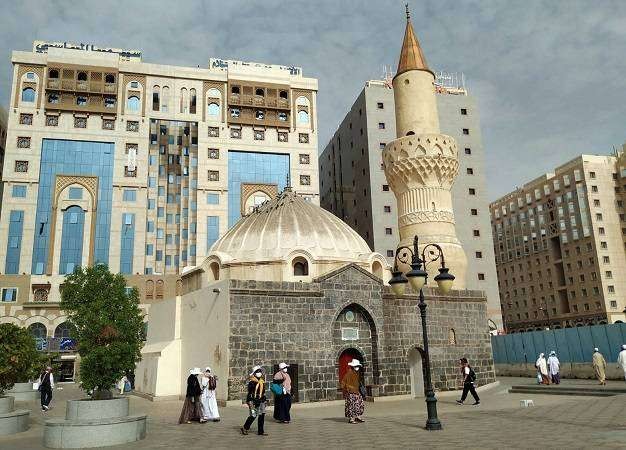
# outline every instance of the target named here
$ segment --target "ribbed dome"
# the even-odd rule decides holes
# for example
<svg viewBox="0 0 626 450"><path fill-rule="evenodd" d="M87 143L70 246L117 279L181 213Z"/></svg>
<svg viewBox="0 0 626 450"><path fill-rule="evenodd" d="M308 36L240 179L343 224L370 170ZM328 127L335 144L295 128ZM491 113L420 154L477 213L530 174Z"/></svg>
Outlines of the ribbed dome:
<svg viewBox="0 0 626 450"><path fill-rule="evenodd" d="M351 262L369 257L372 253L366 242L351 228L344 222L329 212L305 200L288 188L276 198L261 205L252 213L243 218L211 247L209 255L213 254L230 257L232 262L255 262L285 260L290 253L297 250L308 252L314 260L330 260Z"/></svg>

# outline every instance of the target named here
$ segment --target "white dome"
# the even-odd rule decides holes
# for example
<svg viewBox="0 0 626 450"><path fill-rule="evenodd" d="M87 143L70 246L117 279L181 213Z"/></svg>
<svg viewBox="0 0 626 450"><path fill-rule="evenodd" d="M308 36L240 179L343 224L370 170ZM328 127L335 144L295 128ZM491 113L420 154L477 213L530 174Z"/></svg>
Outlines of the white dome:
<svg viewBox="0 0 626 450"><path fill-rule="evenodd" d="M242 219L211 247L209 254L219 256L223 262L257 262L284 261L295 252L305 252L314 260L353 262L369 260L373 253L366 242L349 226L333 214L310 202L306 201L288 188L276 198L261 205L253 212Z"/></svg>

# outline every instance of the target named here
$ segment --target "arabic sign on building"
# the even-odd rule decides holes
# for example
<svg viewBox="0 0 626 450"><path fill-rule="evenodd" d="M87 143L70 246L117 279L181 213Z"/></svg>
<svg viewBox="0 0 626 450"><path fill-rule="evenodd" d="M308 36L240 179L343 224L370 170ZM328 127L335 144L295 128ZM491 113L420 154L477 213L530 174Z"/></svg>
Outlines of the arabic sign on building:
<svg viewBox="0 0 626 450"><path fill-rule="evenodd" d="M240 68L244 69L249 68L261 68L270 70L287 71L291 76L300 76L303 70L299 67L291 66L273 65L261 63L249 62L234 60L226 60L218 58L209 58L209 67L212 69L217 69L228 70L229 68L234 69Z"/></svg>
<svg viewBox="0 0 626 450"><path fill-rule="evenodd" d="M37 53L48 53L48 48L56 48L83 51L98 52L116 54L127 60L141 60L141 52L136 50L118 49L116 48L100 47L90 44L63 42L34 41L33 46L33 51Z"/></svg>

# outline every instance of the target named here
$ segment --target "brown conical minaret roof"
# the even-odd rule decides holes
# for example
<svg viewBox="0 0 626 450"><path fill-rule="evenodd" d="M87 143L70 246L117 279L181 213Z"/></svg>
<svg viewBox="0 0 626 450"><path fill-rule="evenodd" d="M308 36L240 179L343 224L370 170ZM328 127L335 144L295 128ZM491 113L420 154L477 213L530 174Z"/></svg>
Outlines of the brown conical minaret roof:
<svg viewBox="0 0 626 450"><path fill-rule="evenodd" d="M407 3L406 8L407 23L397 71L396 76L404 72L411 70L422 70L432 73L428 66L418 40L415 35L412 24L410 20L410 14Z"/></svg>

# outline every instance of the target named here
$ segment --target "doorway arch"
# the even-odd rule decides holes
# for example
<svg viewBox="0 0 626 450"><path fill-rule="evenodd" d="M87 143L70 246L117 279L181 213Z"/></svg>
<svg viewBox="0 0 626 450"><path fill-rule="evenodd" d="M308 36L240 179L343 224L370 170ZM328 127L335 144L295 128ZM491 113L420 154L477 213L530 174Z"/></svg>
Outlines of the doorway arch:
<svg viewBox="0 0 626 450"><path fill-rule="evenodd" d="M348 370L348 363L354 359L358 359L364 367L366 363L363 353L359 350L352 347L342 349L337 360L338 370L338 386L341 382L341 381ZM363 382L364 376L364 370L360 370L360 377Z"/></svg>
<svg viewBox="0 0 626 450"><path fill-rule="evenodd" d="M409 364L410 380L411 394L413 398L424 397L425 395L424 375L423 356L424 353L422 349L418 347L412 347L407 354L408 366Z"/></svg>

